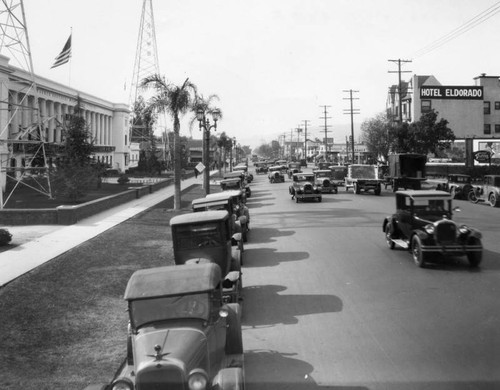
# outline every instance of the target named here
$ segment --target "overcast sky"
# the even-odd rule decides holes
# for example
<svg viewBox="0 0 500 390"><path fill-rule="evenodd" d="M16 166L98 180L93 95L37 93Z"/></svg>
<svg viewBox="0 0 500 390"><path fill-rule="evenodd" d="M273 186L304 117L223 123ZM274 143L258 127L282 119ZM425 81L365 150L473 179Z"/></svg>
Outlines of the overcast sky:
<svg viewBox="0 0 500 390"><path fill-rule="evenodd" d="M360 136L360 123L384 110L389 86L397 83L397 65L387 60L400 58L413 61L403 66L406 81L412 74L433 75L444 85L471 85L478 74L500 75L500 31L499 14L494 15L467 32L422 56L415 56L419 51L499 2L491 0L163 0L153 0L160 72L168 80L180 86L188 76L204 96L215 94L220 98L218 105L225 114L217 129L235 137L243 145L257 146L286 133L289 139L291 130L309 119L309 138L323 137L323 106L328 105L328 135L338 142L343 142L350 127L350 117L343 112L349 108L348 94L342 90L356 89L354 105L361 113L355 116L355 137ZM24 4L35 72L40 75L113 102L128 103L130 82L132 78L143 0L24 0ZM73 47L71 63L55 69L49 69L73 29ZM193 128L193 137L201 138L198 129ZM181 133L189 135L188 126L184 124Z"/></svg>

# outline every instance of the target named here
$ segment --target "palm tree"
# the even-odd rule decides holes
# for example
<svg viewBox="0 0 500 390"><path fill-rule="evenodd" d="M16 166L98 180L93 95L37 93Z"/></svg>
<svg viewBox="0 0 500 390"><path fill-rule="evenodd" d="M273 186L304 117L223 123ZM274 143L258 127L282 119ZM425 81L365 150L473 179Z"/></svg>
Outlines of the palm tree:
<svg viewBox="0 0 500 390"><path fill-rule="evenodd" d="M193 104L197 99L197 87L187 78L181 86L179 86L166 82L164 77L156 74L145 78L141 81L141 87L146 88L151 87L155 89L156 95L149 100L148 104L155 112L160 113L166 112L173 118L174 138L174 210L180 210L181 204L181 148L179 134L180 136L180 116L184 115L192 108Z"/></svg>

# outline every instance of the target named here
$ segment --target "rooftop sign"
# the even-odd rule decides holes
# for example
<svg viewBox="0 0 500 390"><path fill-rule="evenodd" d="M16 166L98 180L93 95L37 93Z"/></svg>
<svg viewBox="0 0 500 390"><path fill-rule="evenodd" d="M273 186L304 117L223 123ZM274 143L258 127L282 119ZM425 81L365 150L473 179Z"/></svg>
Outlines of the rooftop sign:
<svg viewBox="0 0 500 390"><path fill-rule="evenodd" d="M448 99L471 100L483 100L483 86L422 86L420 89L420 99Z"/></svg>

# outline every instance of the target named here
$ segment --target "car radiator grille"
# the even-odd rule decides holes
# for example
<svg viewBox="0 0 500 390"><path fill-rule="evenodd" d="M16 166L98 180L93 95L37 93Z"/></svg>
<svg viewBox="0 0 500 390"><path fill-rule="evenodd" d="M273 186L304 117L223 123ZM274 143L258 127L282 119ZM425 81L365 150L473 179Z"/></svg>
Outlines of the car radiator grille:
<svg viewBox="0 0 500 390"><path fill-rule="evenodd" d="M436 241L439 243L443 244L454 243L456 239L456 226L454 223L450 222L443 222L436 225Z"/></svg>
<svg viewBox="0 0 500 390"><path fill-rule="evenodd" d="M176 369L165 369L159 368L158 370L150 371L143 373L139 374L136 381L136 386L137 390L185 390L182 375L180 371Z"/></svg>
<svg viewBox="0 0 500 390"><path fill-rule="evenodd" d="M313 193L313 189L312 185L307 184L307 185L304 186L304 193L309 194Z"/></svg>

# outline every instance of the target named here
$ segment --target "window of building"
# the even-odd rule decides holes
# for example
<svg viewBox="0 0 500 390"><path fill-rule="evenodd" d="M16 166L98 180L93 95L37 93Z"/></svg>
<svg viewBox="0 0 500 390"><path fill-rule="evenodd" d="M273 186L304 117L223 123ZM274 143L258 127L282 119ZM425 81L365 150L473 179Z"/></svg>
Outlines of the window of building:
<svg viewBox="0 0 500 390"><path fill-rule="evenodd" d="M431 100L421 100L421 111L422 113L431 111L432 107L431 104Z"/></svg>
<svg viewBox="0 0 500 390"><path fill-rule="evenodd" d="M491 134L491 125L489 124L484 124L484 134Z"/></svg>
<svg viewBox="0 0 500 390"><path fill-rule="evenodd" d="M500 101L495 101L495 110L500 110Z"/></svg>
<svg viewBox="0 0 500 390"><path fill-rule="evenodd" d="M500 134L500 124L495 124L495 134Z"/></svg>
<svg viewBox="0 0 500 390"><path fill-rule="evenodd" d="M484 101L484 114L486 115L491 113L490 104L490 102L488 101Z"/></svg>

